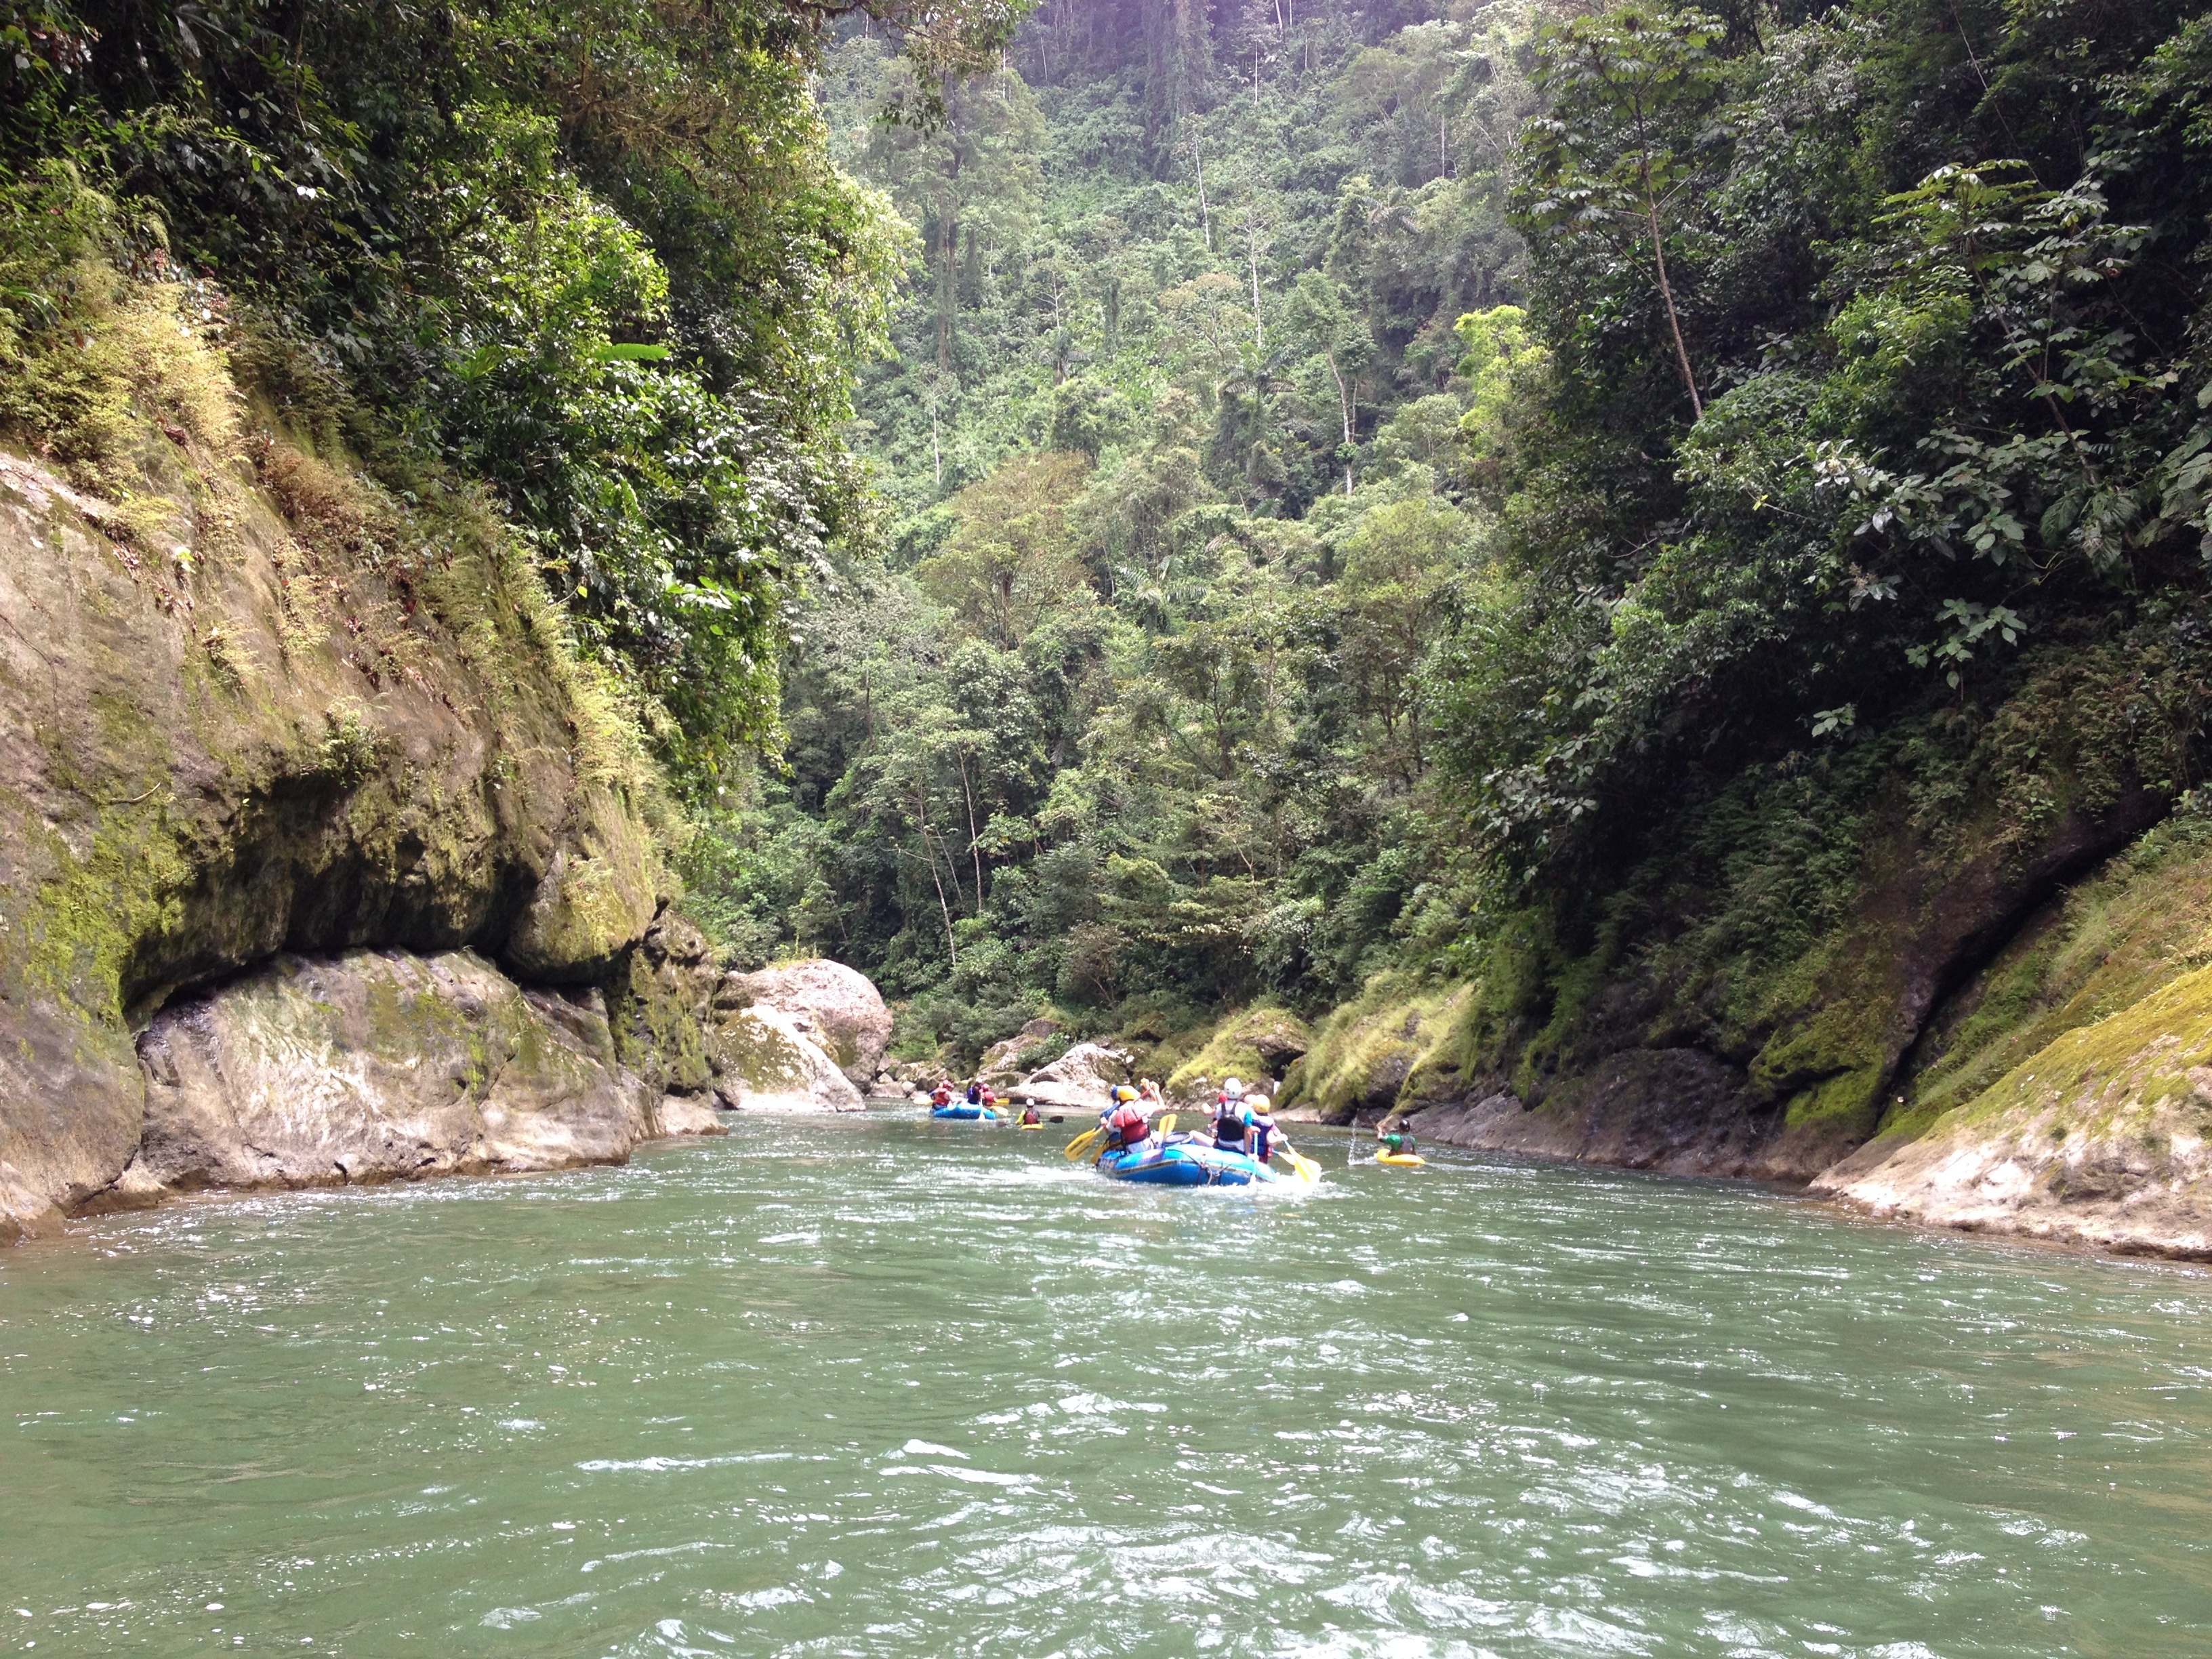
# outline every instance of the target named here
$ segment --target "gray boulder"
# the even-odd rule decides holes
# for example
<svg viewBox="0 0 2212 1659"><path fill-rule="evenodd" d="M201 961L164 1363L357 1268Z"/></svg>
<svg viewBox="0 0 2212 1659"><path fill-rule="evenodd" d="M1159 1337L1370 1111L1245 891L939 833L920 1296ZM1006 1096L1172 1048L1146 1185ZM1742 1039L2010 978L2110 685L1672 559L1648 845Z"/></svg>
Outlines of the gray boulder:
<svg viewBox="0 0 2212 1659"><path fill-rule="evenodd" d="M634 1144L659 1132L647 1093L617 1066L603 1004L597 991L525 991L471 951L421 957L398 951L357 951L325 957L280 956L236 981L165 1007L138 1041L148 1092L143 1137L135 1156L100 1208L149 1201L167 1192L212 1187L306 1187L416 1178L450 1173L542 1170L625 1160Z"/></svg>
<svg viewBox="0 0 2212 1659"><path fill-rule="evenodd" d="M1082 1042L1068 1049L1061 1057L1009 1086L1006 1091L1012 1100L1082 1110L1096 1110L1104 1106L1109 1091L1115 1085L1132 1081L1134 1057L1122 1050L1095 1042Z"/></svg>
<svg viewBox="0 0 2212 1659"><path fill-rule="evenodd" d="M860 1090L793 1017L763 1004L721 1014L710 1036L709 1054L716 1069L715 1092L724 1104L739 1111L858 1111L866 1105Z"/></svg>
<svg viewBox="0 0 2212 1659"><path fill-rule="evenodd" d="M784 1018L799 1035L830 1056L839 1070L857 1088L867 1087L878 1074L890 1038L892 1018L874 983L859 971L826 958L814 958L726 976L714 1000L719 1010L768 1009Z"/></svg>

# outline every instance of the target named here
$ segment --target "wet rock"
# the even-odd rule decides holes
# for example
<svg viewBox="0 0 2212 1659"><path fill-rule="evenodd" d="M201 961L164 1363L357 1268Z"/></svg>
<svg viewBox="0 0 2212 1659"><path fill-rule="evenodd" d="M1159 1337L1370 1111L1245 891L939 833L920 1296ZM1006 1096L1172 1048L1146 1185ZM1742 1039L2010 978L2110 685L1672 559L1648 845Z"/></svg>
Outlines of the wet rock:
<svg viewBox="0 0 2212 1659"><path fill-rule="evenodd" d="M2065 1032L1972 1099L1945 1114L1917 1138L1881 1135L1820 1176L1812 1189L1882 1218L2196 1259L2212 1259L2212 969L2197 969L2102 1020Z"/></svg>
<svg viewBox="0 0 2212 1659"><path fill-rule="evenodd" d="M654 1115L658 1134L663 1137L715 1136L728 1133L718 1115L714 1097L709 1096L670 1096L662 1097Z"/></svg>
<svg viewBox="0 0 2212 1659"><path fill-rule="evenodd" d="M470 951L419 957L397 951L351 951L335 956L283 955L235 981L177 1001L157 1015L137 1044L147 1079L143 1137L112 1198L125 1204L161 1193L214 1187L309 1187L474 1172L543 1170L624 1160L635 1143L657 1132L639 1084L617 1066L601 1000L596 991L526 991Z"/></svg>
<svg viewBox="0 0 2212 1659"><path fill-rule="evenodd" d="M1424 1106L1405 1115L1420 1138L1443 1144L1678 1174L1717 1176L1802 1185L1823 1165L1796 1161L1784 1114L1735 1067L1698 1049L1678 1048L1626 1050L1607 1057L1589 1073L1565 1081L1532 1110L1514 1093L1501 1090Z"/></svg>
<svg viewBox="0 0 2212 1659"><path fill-rule="evenodd" d="M787 1018L799 1034L830 1055L845 1077L857 1088L870 1085L877 1076L890 1037L892 1018L876 986L864 974L827 958L814 958L726 976L714 997L716 1007L727 1011L750 1007L770 1009Z"/></svg>
<svg viewBox="0 0 2212 1659"><path fill-rule="evenodd" d="M724 1105L737 1110L782 1112L857 1111L866 1106L861 1092L792 1016L763 1003L722 1013L712 1032L716 1092Z"/></svg>

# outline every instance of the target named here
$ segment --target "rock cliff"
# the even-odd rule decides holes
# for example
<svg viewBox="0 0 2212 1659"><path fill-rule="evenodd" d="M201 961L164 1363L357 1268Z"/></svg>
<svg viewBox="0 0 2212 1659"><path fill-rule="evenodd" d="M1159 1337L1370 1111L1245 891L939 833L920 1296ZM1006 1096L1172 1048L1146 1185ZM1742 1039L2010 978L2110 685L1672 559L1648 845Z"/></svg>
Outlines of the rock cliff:
<svg viewBox="0 0 2212 1659"><path fill-rule="evenodd" d="M572 649L539 580L479 498L434 479L399 497L236 391L216 355L191 336L148 363L137 426L102 465L98 493L33 455L0 453L0 1239L81 1212L194 1186L365 1179L621 1158L641 1135L709 1127L728 1047L714 1042L715 969L697 938L664 909L673 887L658 854L669 821L653 769L615 694Z"/></svg>

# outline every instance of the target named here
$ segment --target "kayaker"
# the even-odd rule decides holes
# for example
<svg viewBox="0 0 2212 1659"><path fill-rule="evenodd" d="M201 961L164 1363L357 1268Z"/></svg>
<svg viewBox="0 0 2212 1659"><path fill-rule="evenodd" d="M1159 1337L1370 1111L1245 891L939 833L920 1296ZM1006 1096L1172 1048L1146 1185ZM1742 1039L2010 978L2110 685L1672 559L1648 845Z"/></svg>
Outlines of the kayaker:
<svg viewBox="0 0 2212 1659"><path fill-rule="evenodd" d="M1225 1081L1216 1108L1213 1128L1215 1146L1221 1150L1243 1152L1246 1150L1250 1127L1249 1116L1245 1104L1243 1086L1238 1079L1231 1078Z"/></svg>
<svg viewBox="0 0 2212 1659"><path fill-rule="evenodd" d="M1141 1146L1152 1133L1149 1118L1135 1090L1124 1084L1113 1088L1108 1109L1101 1118L1107 1133L1109 1149L1129 1150Z"/></svg>
<svg viewBox="0 0 2212 1659"><path fill-rule="evenodd" d="M1021 1126L1026 1127L1040 1126L1042 1121L1035 1102L1025 1103L1018 1121Z"/></svg>
<svg viewBox="0 0 2212 1659"><path fill-rule="evenodd" d="M1386 1117L1377 1127L1377 1136L1380 1150L1393 1155L1413 1155L1418 1143L1415 1134L1401 1120Z"/></svg>
<svg viewBox="0 0 2212 1659"><path fill-rule="evenodd" d="M1249 1135L1249 1151L1256 1162L1266 1164L1269 1162L1277 1132L1269 1100L1264 1092L1255 1092L1247 1097L1246 1109Z"/></svg>

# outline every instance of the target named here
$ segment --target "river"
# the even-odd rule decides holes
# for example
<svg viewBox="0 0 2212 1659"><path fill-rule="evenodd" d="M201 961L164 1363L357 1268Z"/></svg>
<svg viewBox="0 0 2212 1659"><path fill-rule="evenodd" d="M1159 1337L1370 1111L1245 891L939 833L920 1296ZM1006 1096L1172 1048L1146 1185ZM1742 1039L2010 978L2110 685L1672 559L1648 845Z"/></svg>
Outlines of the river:
<svg viewBox="0 0 2212 1659"><path fill-rule="evenodd" d="M1024 1134L877 1115L743 1124L726 1140L652 1148L626 1169L204 1202L96 1223L0 1257L0 1648L64 1654L951 1655L2087 1655L2131 1659L2212 1653L2212 1279L2202 1273L1879 1226L1758 1189L1443 1155L1419 1171L1346 1167L1349 1142L1307 1132L1331 1179L1311 1197L1115 1188L1056 1156L1065 1133Z"/></svg>

